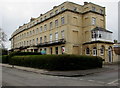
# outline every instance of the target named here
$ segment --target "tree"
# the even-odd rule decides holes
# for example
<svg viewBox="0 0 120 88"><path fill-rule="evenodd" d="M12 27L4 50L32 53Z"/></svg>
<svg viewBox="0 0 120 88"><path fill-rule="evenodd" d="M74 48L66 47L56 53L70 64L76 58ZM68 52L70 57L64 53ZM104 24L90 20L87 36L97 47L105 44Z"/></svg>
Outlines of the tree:
<svg viewBox="0 0 120 88"><path fill-rule="evenodd" d="M7 36L3 30L2 29L1 27L0 30L0 48L5 49L4 43L7 41Z"/></svg>
<svg viewBox="0 0 120 88"><path fill-rule="evenodd" d="M118 43L118 41L116 40L114 40L114 43Z"/></svg>

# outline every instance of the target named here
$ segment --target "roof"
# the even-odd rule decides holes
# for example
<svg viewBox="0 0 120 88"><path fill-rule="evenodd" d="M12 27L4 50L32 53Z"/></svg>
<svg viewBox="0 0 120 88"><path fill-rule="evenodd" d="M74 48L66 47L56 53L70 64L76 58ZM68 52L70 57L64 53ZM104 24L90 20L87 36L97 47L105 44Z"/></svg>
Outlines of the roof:
<svg viewBox="0 0 120 88"><path fill-rule="evenodd" d="M101 31L112 33L114 33L110 31L100 27L96 27L90 31L98 31L96 30Z"/></svg>
<svg viewBox="0 0 120 88"><path fill-rule="evenodd" d="M93 41L89 42L83 43L83 45L89 44L100 43L111 44L115 44L113 42L101 41Z"/></svg>

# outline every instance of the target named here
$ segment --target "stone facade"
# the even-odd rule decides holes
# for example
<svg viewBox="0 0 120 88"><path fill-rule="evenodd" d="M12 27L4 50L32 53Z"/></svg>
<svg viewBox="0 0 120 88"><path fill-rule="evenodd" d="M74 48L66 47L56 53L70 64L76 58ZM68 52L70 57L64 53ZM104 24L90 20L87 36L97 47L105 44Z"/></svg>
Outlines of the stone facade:
<svg viewBox="0 0 120 88"><path fill-rule="evenodd" d="M81 5L70 2L67 1L58 6L54 6L52 10L49 11L44 14L40 14L40 16L36 18L31 18L29 23L23 25L18 28L12 35L10 39L11 41L11 49L14 51L33 52L39 52L43 50L47 51L46 52L46 54L65 54L63 53L70 54L89 55L100 56L104 58L106 62L112 62L114 61L114 57L115 55L113 51L113 43L111 38L110 37L112 36L112 32L106 30L105 13L105 7L100 6L92 3L90 2L85 2L84 5ZM94 35L94 34L98 36L97 37L95 36ZM97 30L97 28L99 29L101 30Z"/></svg>

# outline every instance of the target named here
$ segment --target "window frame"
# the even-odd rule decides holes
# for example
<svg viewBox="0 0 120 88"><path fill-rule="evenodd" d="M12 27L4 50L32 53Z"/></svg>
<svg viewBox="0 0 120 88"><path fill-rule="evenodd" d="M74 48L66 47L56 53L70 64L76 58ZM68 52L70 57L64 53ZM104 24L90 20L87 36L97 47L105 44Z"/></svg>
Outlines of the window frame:
<svg viewBox="0 0 120 88"><path fill-rule="evenodd" d="M93 56L97 56L97 48L95 47L93 47Z"/></svg>
<svg viewBox="0 0 120 88"><path fill-rule="evenodd" d="M55 35L55 41L58 42L58 32L56 32Z"/></svg>
<svg viewBox="0 0 120 88"><path fill-rule="evenodd" d="M50 29L54 28L53 27L53 22L50 22Z"/></svg>
<svg viewBox="0 0 120 88"><path fill-rule="evenodd" d="M64 39L65 37L65 31L63 29L61 32L61 38Z"/></svg>
<svg viewBox="0 0 120 88"><path fill-rule="evenodd" d="M86 51L86 55L90 55L90 49L87 47L85 51Z"/></svg>
<svg viewBox="0 0 120 88"><path fill-rule="evenodd" d="M101 46L100 51L101 56L103 56L104 55L105 47L103 46Z"/></svg>
<svg viewBox="0 0 120 88"><path fill-rule="evenodd" d="M92 17L92 25L96 25L96 18L94 17Z"/></svg>
<svg viewBox="0 0 120 88"><path fill-rule="evenodd" d="M55 27L58 27L58 19L56 19L55 22Z"/></svg>
<svg viewBox="0 0 120 88"><path fill-rule="evenodd" d="M61 17L61 25L64 25L65 23L65 17Z"/></svg>
<svg viewBox="0 0 120 88"><path fill-rule="evenodd" d="M47 31L47 24L45 24L44 27L44 31Z"/></svg>
<svg viewBox="0 0 120 88"><path fill-rule="evenodd" d="M96 11L96 7L92 6L92 11Z"/></svg>

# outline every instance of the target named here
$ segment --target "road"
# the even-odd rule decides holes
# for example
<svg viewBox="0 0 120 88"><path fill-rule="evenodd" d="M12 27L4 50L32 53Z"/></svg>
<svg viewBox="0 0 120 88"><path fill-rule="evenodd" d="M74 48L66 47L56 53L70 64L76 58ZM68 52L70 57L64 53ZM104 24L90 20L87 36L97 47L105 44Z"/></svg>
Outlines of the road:
<svg viewBox="0 0 120 88"><path fill-rule="evenodd" d="M12 68L3 67L2 70L3 74L2 72L2 86L114 86L118 85L118 70L116 69L106 72L103 72L94 74L81 77L65 77L45 75L40 74L32 72L29 72Z"/></svg>

